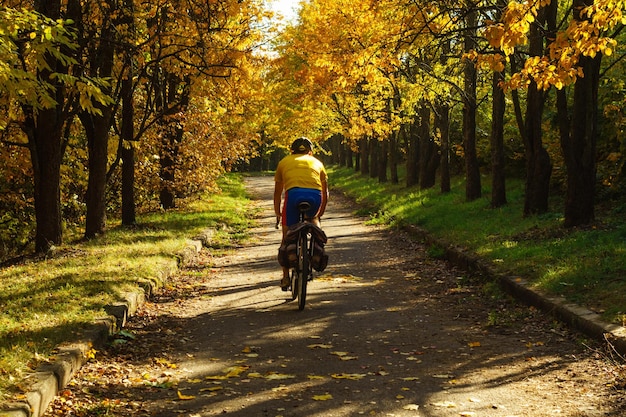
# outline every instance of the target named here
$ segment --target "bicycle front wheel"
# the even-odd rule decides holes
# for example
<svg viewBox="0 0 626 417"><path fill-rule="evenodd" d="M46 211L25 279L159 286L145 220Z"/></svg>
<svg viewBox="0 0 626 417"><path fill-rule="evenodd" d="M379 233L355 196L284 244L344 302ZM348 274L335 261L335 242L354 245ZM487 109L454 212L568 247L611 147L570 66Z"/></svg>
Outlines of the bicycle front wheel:
<svg viewBox="0 0 626 417"><path fill-rule="evenodd" d="M303 310L305 305L306 299L307 283L309 278L310 268L310 259L308 249L308 240L307 233L301 233L298 245L298 270L297 286L298 306L299 310Z"/></svg>

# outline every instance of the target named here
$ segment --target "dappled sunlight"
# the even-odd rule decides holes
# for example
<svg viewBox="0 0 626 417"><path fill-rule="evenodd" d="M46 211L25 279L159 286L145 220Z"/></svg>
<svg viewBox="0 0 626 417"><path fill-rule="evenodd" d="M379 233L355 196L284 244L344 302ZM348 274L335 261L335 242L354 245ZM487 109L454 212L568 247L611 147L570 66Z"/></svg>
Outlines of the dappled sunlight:
<svg viewBox="0 0 626 417"><path fill-rule="evenodd" d="M126 367L136 374L123 376L132 384L108 387L109 392L131 391L130 398L141 397L145 413L154 416L294 416L347 417L366 415L409 417L452 416L487 416L491 417L573 415L583 406L593 410L607 411L606 396L589 396L602 390L602 369L590 369L587 361L590 354L540 317L535 310L512 306L505 300L491 300L478 290L483 285L439 260L426 257L425 248L408 242L379 228L356 223L345 227L344 212L332 212L324 226L328 236L329 267L309 282L306 307L301 312L289 293L278 288L280 273L275 254L281 234L275 231L271 216L260 217L256 232L259 244L248 245L227 256L216 258L192 284L194 297L182 299L165 295L146 306L146 317L155 314L159 320L140 320L132 330L139 347L121 345L119 356L129 358ZM599 383L590 386L591 376ZM151 349L141 347L144 341Z"/></svg>

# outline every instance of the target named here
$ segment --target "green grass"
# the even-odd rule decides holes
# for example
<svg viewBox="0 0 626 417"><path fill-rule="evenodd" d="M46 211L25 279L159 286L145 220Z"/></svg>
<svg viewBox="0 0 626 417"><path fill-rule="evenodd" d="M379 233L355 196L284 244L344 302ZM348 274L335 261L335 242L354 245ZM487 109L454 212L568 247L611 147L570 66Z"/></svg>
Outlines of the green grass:
<svg viewBox="0 0 626 417"><path fill-rule="evenodd" d="M465 201L464 183L459 180L452 184L452 192L442 195L437 187L429 190L408 189L403 185L384 184L345 168L332 167L329 175L332 187L340 189L366 207L372 222L398 227L409 224L417 225L440 239L473 252L492 263L498 272L512 276L521 276L529 280L536 287L555 295L560 295L604 315L605 319L621 324L626 308L626 227L619 212L599 212L597 226L570 230L562 227L562 214L556 211L533 217L523 218L523 183L518 180L508 180L507 193L508 204L504 208L490 209L489 190L483 189L483 198L470 202ZM552 205L557 209L559 205L557 197ZM483 177L483 185L489 180Z"/></svg>
<svg viewBox="0 0 626 417"><path fill-rule="evenodd" d="M182 202L183 209L140 216L136 227L128 228L113 224L105 235L91 241L69 243L56 249L54 256L29 260L0 270L0 401L18 393L23 376L33 370L41 360L46 360L60 343L73 340L79 332L98 318L105 317L105 306L122 300L125 294L158 279L162 270L176 268L176 256L185 247L185 241L209 228L217 230L210 241L217 251L227 250L246 238L246 232L254 216L250 216L250 209L241 177L229 174L220 181L221 193Z"/></svg>

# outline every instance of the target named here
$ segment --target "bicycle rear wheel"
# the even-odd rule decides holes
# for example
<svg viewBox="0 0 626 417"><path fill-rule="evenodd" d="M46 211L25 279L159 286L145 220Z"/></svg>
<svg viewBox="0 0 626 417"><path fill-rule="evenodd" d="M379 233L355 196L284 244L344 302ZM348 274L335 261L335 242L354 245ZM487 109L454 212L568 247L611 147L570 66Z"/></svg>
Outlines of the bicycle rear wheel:
<svg viewBox="0 0 626 417"><path fill-rule="evenodd" d="M306 299L307 284L308 282L310 270L310 260L308 248L309 247L307 233L301 233L299 238L298 247L298 267L297 288L298 306L299 310L303 310L305 305Z"/></svg>
<svg viewBox="0 0 626 417"><path fill-rule="evenodd" d="M298 275L299 275L296 269L297 268L292 268L291 271L291 278L290 276L291 282L291 300L295 300L297 298L298 292L298 281L299 283Z"/></svg>

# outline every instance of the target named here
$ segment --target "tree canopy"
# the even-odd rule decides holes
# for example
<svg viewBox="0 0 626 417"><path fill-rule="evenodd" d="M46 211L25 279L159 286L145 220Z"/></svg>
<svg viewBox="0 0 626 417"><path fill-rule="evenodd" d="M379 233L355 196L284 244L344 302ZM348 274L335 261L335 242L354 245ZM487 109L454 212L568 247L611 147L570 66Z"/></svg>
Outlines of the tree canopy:
<svg viewBox="0 0 626 417"><path fill-rule="evenodd" d="M432 187L438 174L444 193L452 171L466 176L468 201L482 194L481 176L492 170L492 205L506 204L504 173L526 178L526 216L547 211L550 190L565 189L565 225L574 226L593 222L596 197L619 193L623 187L624 66L623 53L624 2L612 0L537 1L469 0L463 2L399 0L311 0L301 2L297 20L276 26L264 0L187 0L143 2L132 0L10 1L0 8L0 131L0 170L3 178L2 241L5 245L42 251L61 243L65 226L84 224L86 239L105 232L107 215L120 213L126 225L135 222L134 210L172 209L180 199L215 187L215 180L226 170L243 168L251 158L264 158L305 134L324 147L328 161L349 164L384 181L398 181L398 167L404 165L408 186Z"/></svg>

